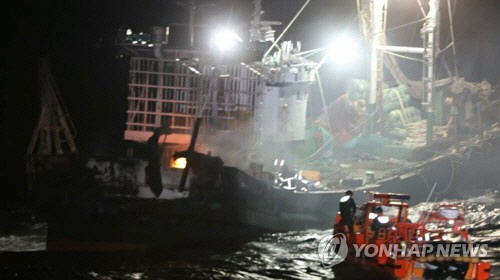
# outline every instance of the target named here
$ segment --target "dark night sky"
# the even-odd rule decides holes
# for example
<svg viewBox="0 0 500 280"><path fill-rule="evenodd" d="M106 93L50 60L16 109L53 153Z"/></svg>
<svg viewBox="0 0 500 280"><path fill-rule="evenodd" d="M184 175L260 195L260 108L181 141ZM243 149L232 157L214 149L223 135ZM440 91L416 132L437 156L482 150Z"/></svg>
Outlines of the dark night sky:
<svg viewBox="0 0 500 280"><path fill-rule="evenodd" d="M121 139L125 120L127 85L127 61L115 58L117 52L114 43L116 30L120 27L132 27L136 30L144 30L153 25L164 25L176 22L187 22L186 12L169 0L77 1L47 0L35 5L20 1L8 10L9 20L3 54L3 79L0 98L2 135L0 143L4 149L4 167L0 172L4 189L17 189L24 184L23 157L39 112L39 94L37 72L37 57L47 55L51 58L52 70L63 98L78 130L77 144L81 151L106 153L111 151ZM473 81L479 81L484 77L495 86L500 80L500 0L450 0L457 5L455 13L455 30L460 74ZM354 0L313 0L284 39L302 40L303 50L323 46L338 32L359 32ZM253 7L250 0L219 0L220 6L202 9L198 20L216 25L229 24L244 32ZM357 67L342 69L326 66L323 75L330 99L339 93L347 78L367 78L367 63L361 63ZM264 0L264 20L277 20L287 23L305 1L299 0ZM389 0L389 28L417 18L418 8L414 0ZM407 45L419 43L419 28L409 27L389 32L389 38L393 44ZM448 40L448 30L441 33L442 41ZM416 67L410 63L403 68L411 70ZM442 21L448 21L447 16L443 16ZM442 7L446 7L446 1L442 1Z"/></svg>

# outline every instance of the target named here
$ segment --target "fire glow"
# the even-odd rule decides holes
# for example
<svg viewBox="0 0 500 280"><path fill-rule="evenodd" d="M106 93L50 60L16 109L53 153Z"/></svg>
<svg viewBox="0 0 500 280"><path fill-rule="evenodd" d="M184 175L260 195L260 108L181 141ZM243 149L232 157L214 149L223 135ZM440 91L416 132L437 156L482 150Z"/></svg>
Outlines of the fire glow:
<svg viewBox="0 0 500 280"><path fill-rule="evenodd" d="M171 167L173 168L180 169L184 169L186 166L186 162L187 164L186 158L182 157L180 157L173 161L172 160Z"/></svg>

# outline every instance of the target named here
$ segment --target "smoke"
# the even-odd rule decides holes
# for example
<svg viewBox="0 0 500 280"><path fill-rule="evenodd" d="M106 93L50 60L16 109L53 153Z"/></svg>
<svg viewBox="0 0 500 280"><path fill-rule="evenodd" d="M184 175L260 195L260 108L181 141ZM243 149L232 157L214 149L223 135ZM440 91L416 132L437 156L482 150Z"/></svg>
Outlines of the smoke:
<svg viewBox="0 0 500 280"><path fill-rule="evenodd" d="M304 145L304 141L265 142L265 143L260 142L258 133L252 133L248 127L241 127L243 128L232 130L219 130L216 135L203 135L200 142L208 144L199 148L201 152L209 153L213 156L217 156L221 157L225 165L237 167L247 171L252 163L262 165L263 171L277 171L283 167L279 165L282 163L292 169L297 168L296 163L303 159L302 155L298 154L297 150L297 146ZM275 167L275 160L278 160L278 165Z"/></svg>

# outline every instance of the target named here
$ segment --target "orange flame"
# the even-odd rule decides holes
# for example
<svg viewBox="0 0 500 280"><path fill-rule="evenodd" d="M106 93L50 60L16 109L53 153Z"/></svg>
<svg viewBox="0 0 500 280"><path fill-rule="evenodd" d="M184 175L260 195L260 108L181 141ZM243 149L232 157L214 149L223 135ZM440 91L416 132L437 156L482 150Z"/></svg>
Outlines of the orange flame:
<svg viewBox="0 0 500 280"><path fill-rule="evenodd" d="M186 162L187 164L186 158L182 157L178 158L174 161L172 161L171 166L172 168L183 169L186 167Z"/></svg>

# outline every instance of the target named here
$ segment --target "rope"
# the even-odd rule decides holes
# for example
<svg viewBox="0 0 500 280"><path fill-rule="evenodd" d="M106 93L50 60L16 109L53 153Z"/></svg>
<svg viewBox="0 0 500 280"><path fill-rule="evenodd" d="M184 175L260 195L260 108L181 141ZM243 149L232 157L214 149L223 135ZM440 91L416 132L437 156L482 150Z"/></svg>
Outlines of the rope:
<svg viewBox="0 0 500 280"><path fill-rule="evenodd" d="M317 155L318 153L332 141L335 139L335 136L331 135L333 136L327 141L319 148L313 153L309 156L298 162L296 163L298 164L306 162L310 159ZM358 129L371 119L373 117L376 115L378 110L376 110L370 115L362 122L356 127L349 131L348 132L348 133L352 133L354 131Z"/></svg>
<svg viewBox="0 0 500 280"><path fill-rule="evenodd" d="M320 93L321 98L323 105L325 113L328 126L329 130L333 132L332 128L328 112L328 110L324 96L324 94L322 84L320 80L319 72L317 70L316 73L316 77Z"/></svg>
<svg viewBox="0 0 500 280"><path fill-rule="evenodd" d="M421 22L426 20L426 18L422 18L422 19L417 20L404 24L394 27L390 28L385 30L386 32L391 31L408 26L414 24ZM381 32L379 33L381 33L385 32L383 31Z"/></svg>
<svg viewBox="0 0 500 280"><path fill-rule="evenodd" d="M458 71L456 59L456 52L454 36L453 21L453 16L452 16L450 0L447 0L448 9L448 13L450 25L451 42L452 46L453 57L454 67L455 72L454 75L456 76L458 75ZM456 4L455 2L455 6L456 8Z"/></svg>
<svg viewBox="0 0 500 280"><path fill-rule="evenodd" d="M303 55L302 56L303 58L307 58L316 54L319 52L320 52L324 49L319 49L318 51L307 53L309 54Z"/></svg>
<svg viewBox="0 0 500 280"><path fill-rule="evenodd" d="M408 120L408 115L402 99L400 94L398 90L396 90L396 94L402 111L402 117L404 117L404 121L402 118L402 124L405 126Z"/></svg>
<svg viewBox="0 0 500 280"><path fill-rule="evenodd" d="M404 116L402 112L403 111L397 112L396 110L396 114L397 113L399 118L400 118L402 124L404 127L407 123L407 121Z"/></svg>
<svg viewBox="0 0 500 280"><path fill-rule="evenodd" d="M418 3L422 14L424 17L426 16L425 11L420 0L417 0Z"/></svg>
<svg viewBox="0 0 500 280"><path fill-rule="evenodd" d="M408 46L412 46L413 44L413 42L416 34L417 34L416 30L417 32L417 25L414 25L413 28L410 39L409 38ZM418 18L418 15L417 16Z"/></svg>
<svg viewBox="0 0 500 280"><path fill-rule="evenodd" d="M387 51L384 52L386 53L393 56L405 59L419 62L423 62L423 60L422 59L418 59L407 56L402 55L395 53Z"/></svg>
<svg viewBox="0 0 500 280"><path fill-rule="evenodd" d="M438 49L436 55L440 55L441 53L445 51L449 48L453 46L453 42L450 42L447 46L442 49Z"/></svg>
<svg viewBox="0 0 500 280"><path fill-rule="evenodd" d="M273 42L271 46L266 52L263 56L264 57L266 57L274 47L278 46L276 45L288 30L301 13L310 2L312 0L307 0L294 17L286 27L277 39L273 41Z"/></svg>
<svg viewBox="0 0 500 280"><path fill-rule="evenodd" d="M446 188L441 192L439 193L440 195L445 193L449 190L452 185L452 184L455 174L453 160L452 162L451 156L447 155L446 156L450 162L451 172L448 184Z"/></svg>
<svg viewBox="0 0 500 280"><path fill-rule="evenodd" d="M322 47L324 48L317 48L301 52L295 54L298 56L304 56L314 54L318 52L322 51L326 48Z"/></svg>

